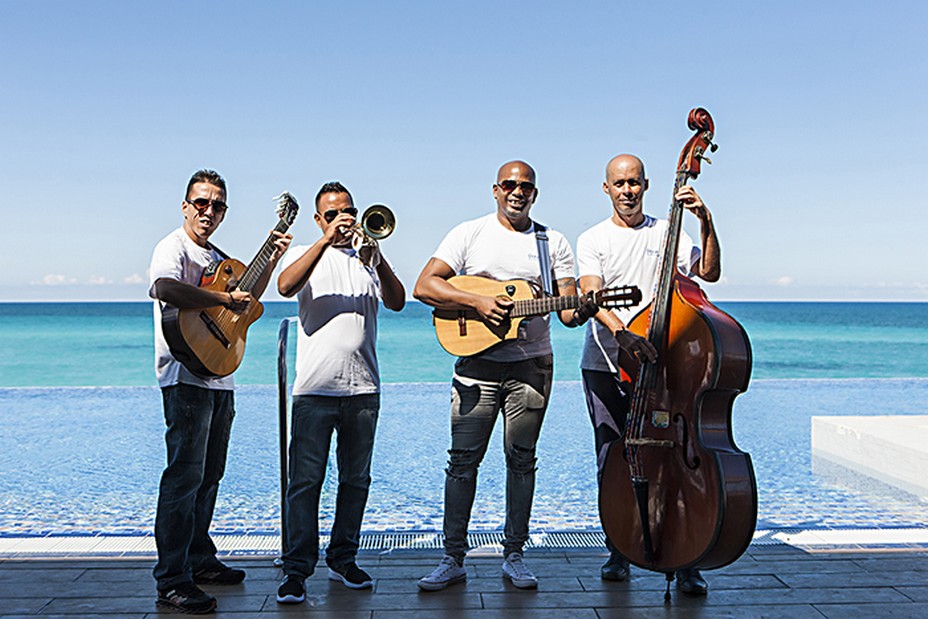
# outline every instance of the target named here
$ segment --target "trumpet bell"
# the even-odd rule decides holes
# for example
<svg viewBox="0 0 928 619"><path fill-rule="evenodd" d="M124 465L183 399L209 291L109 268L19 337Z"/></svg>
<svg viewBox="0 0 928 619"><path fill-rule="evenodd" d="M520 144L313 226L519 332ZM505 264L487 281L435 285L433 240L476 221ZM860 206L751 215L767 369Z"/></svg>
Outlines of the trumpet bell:
<svg viewBox="0 0 928 619"><path fill-rule="evenodd" d="M376 204L367 208L364 212L361 219L361 227L364 233L372 239L378 241L386 238L394 232L396 224L395 214L386 206L381 204Z"/></svg>

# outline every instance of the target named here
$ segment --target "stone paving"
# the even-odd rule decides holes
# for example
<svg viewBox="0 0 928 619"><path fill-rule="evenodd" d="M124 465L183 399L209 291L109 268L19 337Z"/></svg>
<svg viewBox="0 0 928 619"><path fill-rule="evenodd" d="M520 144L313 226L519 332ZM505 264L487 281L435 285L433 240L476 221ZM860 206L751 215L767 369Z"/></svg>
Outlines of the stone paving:
<svg viewBox="0 0 928 619"><path fill-rule="evenodd" d="M527 550L526 561L540 579L538 590L517 590L500 576L501 557L494 551L477 551L467 559L468 582L439 592L419 592L415 581L436 566L441 552L434 550L364 551L358 561L376 579L373 590L353 591L327 579L324 566L307 582L307 603L283 606L276 603L274 595L281 575L271 556L225 558L228 564L246 569L249 576L241 586L205 588L219 599L217 616L237 619L304 616L352 619L424 618L583 618L692 617L785 618L928 617L928 552L921 548L862 549L858 547L814 549L783 545L752 545L744 556L728 567L706 573L711 589L706 598L690 598L673 589L670 604L664 604L665 577L634 568L629 582L603 582L597 574L605 553L589 549ZM28 617L136 618L176 616L156 610L151 558L103 558L90 556L67 558L0 558L0 619Z"/></svg>

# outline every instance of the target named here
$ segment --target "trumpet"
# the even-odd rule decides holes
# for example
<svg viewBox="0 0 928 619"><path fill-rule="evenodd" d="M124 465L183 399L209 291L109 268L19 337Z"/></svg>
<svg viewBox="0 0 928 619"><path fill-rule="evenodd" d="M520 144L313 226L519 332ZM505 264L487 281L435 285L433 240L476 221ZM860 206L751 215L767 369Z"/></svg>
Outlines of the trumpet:
<svg viewBox="0 0 928 619"><path fill-rule="evenodd" d="M395 215L386 205L374 204L366 209L358 222L353 225L349 230L352 235L352 246L357 252L363 247L376 247L379 241L388 237L394 232L396 225Z"/></svg>

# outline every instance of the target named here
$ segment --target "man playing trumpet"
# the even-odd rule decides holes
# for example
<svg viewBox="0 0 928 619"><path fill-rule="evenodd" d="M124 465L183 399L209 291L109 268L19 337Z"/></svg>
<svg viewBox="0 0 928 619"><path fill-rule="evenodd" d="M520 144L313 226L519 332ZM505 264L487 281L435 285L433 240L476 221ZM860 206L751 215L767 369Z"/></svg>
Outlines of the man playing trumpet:
<svg viewBox="0 0 928 619"><path fill-rule="evenodd" d="M323 236L312 245L295 247L285 255L278 281L278 292L286 297L298 296L299 318L296 377L294 382L286 516L287 533L283 563L284 579L277 592L278 603L298 603L305 600L304 580L312 575L318 559L318 508L333 430L337 430L338 485L335 518L326 555L329 578L356 590L373 586L371 577L356 564L361 523L368 496L372 450L380 403L380 380L375 348L379 299L391 310L400 311L405 305L405 290L375 243L355 243L364 232L356 224L357 210L347 189L336 181L322 186L316 197L314 219Z"/></svg>

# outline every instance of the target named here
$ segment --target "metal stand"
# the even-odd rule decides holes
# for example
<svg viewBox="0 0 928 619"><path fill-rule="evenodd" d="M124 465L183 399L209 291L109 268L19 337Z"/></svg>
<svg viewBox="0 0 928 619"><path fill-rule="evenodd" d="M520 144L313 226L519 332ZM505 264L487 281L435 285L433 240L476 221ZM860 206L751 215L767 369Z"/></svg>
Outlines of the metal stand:
<svg viewBox="0 0 928 619"><path fill-rule="evenodd" d="M278 339L277 374L280 463L280 504L281 526L281 555L285 554L286 550L287 530L286 505L286 496L289 476L288 467L289 430L288 399L288 380L287 349L289 328L290 322L296 322L295 318L290 317L282 320L279 326ZM274 559L274 564L279 567L282 565L282 557Z"/></svg>

